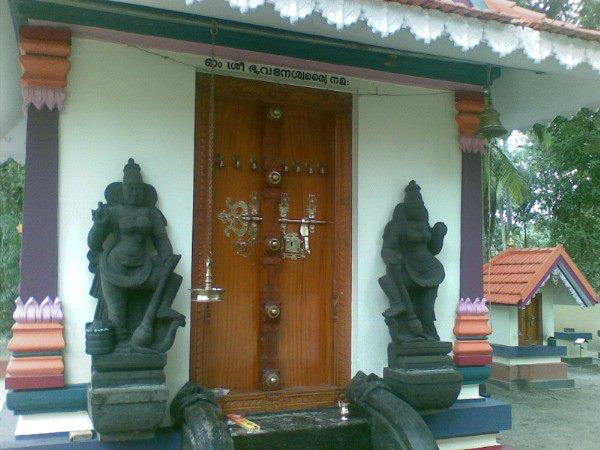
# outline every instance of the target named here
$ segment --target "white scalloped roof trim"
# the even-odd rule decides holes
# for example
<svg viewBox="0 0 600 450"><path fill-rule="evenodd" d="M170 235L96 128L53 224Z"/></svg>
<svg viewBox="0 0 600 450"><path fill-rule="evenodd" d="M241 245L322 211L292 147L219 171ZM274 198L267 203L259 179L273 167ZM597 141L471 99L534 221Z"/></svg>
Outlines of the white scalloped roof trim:
<svg viewBox="0 0 600 450"><path fill-rule="evenodd" d="M484 42L494 52L502 57L521 49L529 59L539 63L553 54L560 64L570 69L586 61L591 67L600 72L600 43L536 30L530 28L479 19L412 6L377 1L361 0L225 0L232 7L238 9L242 13L270 3L280 15L294 23L309 16L315 12L320 13L329 23L340 30L362 20L376 33L380 34L384 38L402 29L407 29L418 39L428 44L446 34L453 43L463 51L467 51ZM203 0L185 0L188 5L201 2Z"/></svg>

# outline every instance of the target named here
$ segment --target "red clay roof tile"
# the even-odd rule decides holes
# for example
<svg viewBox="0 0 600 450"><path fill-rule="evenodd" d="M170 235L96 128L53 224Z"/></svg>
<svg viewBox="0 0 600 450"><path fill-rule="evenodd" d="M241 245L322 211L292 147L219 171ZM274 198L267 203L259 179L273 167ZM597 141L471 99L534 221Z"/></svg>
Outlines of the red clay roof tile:
<svg viewBox="0 0 600 450"><path fill-rule="evenodd" d="M562 262L571 273L574 279L588 296L592 303L597 303L597 294L562 246L549 248L528 248L524 249L510 248L491 259L491 267L489 262L483 265L484 295L492 303L519 306L526 304L539 288L559 262Z"/></svg>
<svg viewBox="0 0 600 450"><path fill-rule="evenodd" d="M600 30L586 29L573 24L547 18L545 14L518 6L513 0L483 0L487 6L486 10L474 7L472 1L468 0L384 0L393 3L416 6L426 9L438 10L447 13L454 13L459 15L512 24L534 29L592 41L600 41Z"/></svg>

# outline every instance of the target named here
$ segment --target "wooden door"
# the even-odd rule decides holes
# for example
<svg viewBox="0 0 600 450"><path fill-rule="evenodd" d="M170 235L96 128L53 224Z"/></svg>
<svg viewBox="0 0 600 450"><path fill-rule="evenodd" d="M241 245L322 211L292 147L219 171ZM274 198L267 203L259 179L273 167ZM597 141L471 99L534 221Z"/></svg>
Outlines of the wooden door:
<svg viewBox="0 0 600 450"><path fill-rule="evenodd" d="M519 345L527 346L530 345L538 345L542 344L542 321L541 310L542 294L538 293L524 309L518 309L519 325Z"/></svg>
<svg viewBox="0 0 600 450"><path fill-rule="evenodd" d="M220 402L225 411L253 412L328 406L334 404L350 378L351 204L351 96L344 94L224 77L214 77L214 162L209 166L210 77L199 73L197 82L196 151L194 231L194 282L201 285L203 277L202 262L211 248L214 263L213 280L227 290L222 303L193 305L190 379L208 388L221 387L230 391ZM300 223L281 224L282 212L286 199L289 206L285 217L289 219L308 218L308 206L317 207L313 218L325 223L314 224L308 234L309 252L296 259L284 256L278 245L285 248L284 232L300 236ZM236 225L248 227L244 236L225 232L233 213L241 211L239 200L255 211Z"/></svg>

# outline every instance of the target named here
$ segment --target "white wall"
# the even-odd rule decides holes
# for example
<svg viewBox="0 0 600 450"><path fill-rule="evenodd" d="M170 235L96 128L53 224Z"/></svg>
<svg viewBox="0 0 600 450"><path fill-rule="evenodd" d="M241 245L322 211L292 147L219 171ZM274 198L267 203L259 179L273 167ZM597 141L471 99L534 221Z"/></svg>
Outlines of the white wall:
<svg viewBox="0 0 600 450"><path fill-rule="evenodd" d="M491 305L490 310L490 321L493 332L489 337L489 341L494 344L500 344L510 346L518 346L518 311L517 307L507 306Z"/></svg>
<svg viewBox="0 0 600 450"><path fill-rule="evenodd" d="M92 277L87 269L86 250L86 237L91 224L91 212L103 198L105 185L122 178L122 170L129 157L133 157L141 166L145 181L155 186L159 194L159 207L169 221L168 232L175 251L183 255L177 270L185 279L174 304L175 309L189 316L189 297L191 258L195 74L193 69L164 62L159 58L122 46L86 40L73 39L67 103L60 116L59 195L59 295L63 299L67 345L65 353L66 383L88 382L90 377L90 359L84 352L84 324L92 319L96 301L88 295ZM167 378L172 396L188 378L189 325L178 332L175 345L168 355Z"/></svg>
<svg viewBox="0 0 600 450"><path fill-rule="evenodd" d="M21 70L19 60L19 51L17 45L16 37L7 1L0 1L0 138L2 138L15 126L22 115L21 110L21 91L19 79L21 75Z"/></svg>
<svg viewBox="0 0 600 450"><path fill-rule="evenodd" d="M380 373L387 364L387 346L390 338L381 313L388 307L388 301L378 285L378 278L386 272L380 256L383 230L397 203L404 198L404 188L412 178L421 185L423 198L429 210L431 224L443 220L449 228L444 247L439 257L446 270L446 278L440 287L436 308L438 333L442 339L451 340L456 307L459 296L460 242L461 155L458 147L453 94L446 95L394 97L359 96L357 103L357 174L354 184L356 203L354 270L355 288L353 294L352 370ZM403 94L408 95L416 91L406 89Z"/></svg>
<svg viewBox="0 0 600 450"><path fill-rule="evenodd" d="M106 184L120 178L122 168L128 157L133 156L141 165L145 180L157 187L160 207L169 221L168 231L175 250L184 255L177 270L185 279L175 303L177 309L189 316L188 292L191 268L193 175L194 92L195 76L192 69L119 45L74 39L68 98L60 119L60 150L59 289L65 308L67 334L66 371L68 383L87 382L90 376L90 360L84 353L84 323L92 319L95 302L88 294L92 276L87 272L86 236L91 224L90 212L102 198ZM425 89L377 84L377 88L394 96L373 96L375 83L355 83L353 195L354 234L353 283L352 371L380 372L387 363L386 348L390 339L381 313L387 308L387 301L376 280L386 271L379 255L384 226L391 216L394 207L403 197L403 189L412 178L420 184L431 222L444 221L449 229L440 258L446 270L446 278L440 288L436 307L438 329L442 339L450 340L459 293L461 155L458 148L453 94L425 95L433 92ZM172 395L188 378L189 330L179 331L174 348L169 353L167 376Z"/></svg>

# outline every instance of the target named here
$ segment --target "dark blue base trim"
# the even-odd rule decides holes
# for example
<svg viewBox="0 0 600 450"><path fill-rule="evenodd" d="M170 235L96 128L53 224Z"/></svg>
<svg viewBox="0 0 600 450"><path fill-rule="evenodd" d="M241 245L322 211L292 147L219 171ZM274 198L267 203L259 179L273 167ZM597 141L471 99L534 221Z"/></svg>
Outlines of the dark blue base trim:
<svg viewBox="0 0 600 450"><path fill-rule="evenodd" d="M486 434L493 434L512 428L511 405L502 402L491 398L467 400L459 400L450 408L437 414L427 415L423 417L435 438L439 439Z"/></svg>
<svg viewBox="0 0 600 450"><path fill-rule="evenodd" d="M19 415L52 412L57 412L78 411L87 409L87 394L88 384L75 384L68 385L63 388L14 391L8 391L6 398L6 408Z"/></svg>
<svg viewBox="0 0 600 450"><path fill-rule="evenodd" d="M580 332L555 332L553 336L557 339L570 341L574 341L579 338L582 338L588 340L592 340L592 333Z"/></svg>
<svg viewBox="0 0 600 450"><path fill-rule="evenodd" d="M509 346L498 344L491 344L493 349L493 356L510 358L521 357L547 357L556 356L561 357L566 355L566 347L562 346L551 347L542 345L524 346Z"/></svg>

